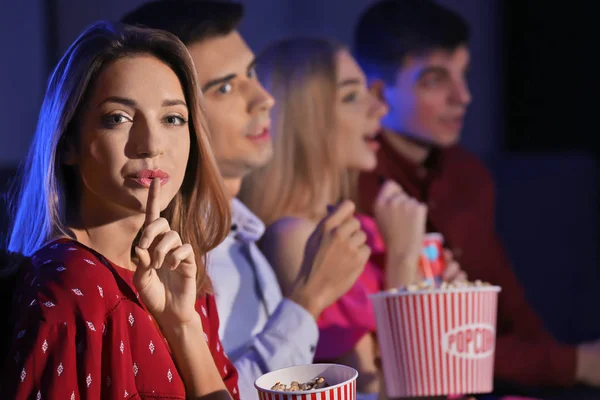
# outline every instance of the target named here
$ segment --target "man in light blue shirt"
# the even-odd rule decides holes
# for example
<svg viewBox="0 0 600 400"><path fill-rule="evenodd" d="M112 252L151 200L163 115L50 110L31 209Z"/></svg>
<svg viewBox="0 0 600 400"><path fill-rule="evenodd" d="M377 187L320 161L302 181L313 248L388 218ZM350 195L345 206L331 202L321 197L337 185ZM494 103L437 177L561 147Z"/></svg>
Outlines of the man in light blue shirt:
<svg viewBox="0 0 600 400"><path fill-rule="evenodd" d="M221 322L219 333L227 353L238 369L240 377L240 390L244 393L244 387L252 386L253 382L244 382L245 378L255 379L265 372L289 366L311 363L318 338L318 331L314 317L303 307L291 300L283 298L273 270L255 243L262 235L264 228L263 223L237 199L232 200L232 230L226 240L210 254L209 265L209 273L215 288L215 294Z"/></svg>
<svg viewBox="0 0 600 400"><path fill-rule="evenodd" d="M187 47L195 63L199 83L204 95L213 152L232 202L232 223L230 235L210 254L208 271L213 283L221 323L219 332L226 352L238 370L241 399L258 398L253 382L266 372L294 365L311 363L318 338L317 319L321 312L349 290L362 271L369 255L369 248L355 235L363 236L358 221L353 217L354 205L349 202L343 203L319 225L310 239L297 285L288 298L283 297L273 270L256 245L264 230L264 224L236 199L242 179L249 172L266 164L271 157L273 150L270 134L270 111L275 101L258 81L254 67L254 55L236 29L243 14L242 5L228 2L185 0L176 1L161 0L145 4L124 17L123 22L168 31L178 36Z"/></svg>

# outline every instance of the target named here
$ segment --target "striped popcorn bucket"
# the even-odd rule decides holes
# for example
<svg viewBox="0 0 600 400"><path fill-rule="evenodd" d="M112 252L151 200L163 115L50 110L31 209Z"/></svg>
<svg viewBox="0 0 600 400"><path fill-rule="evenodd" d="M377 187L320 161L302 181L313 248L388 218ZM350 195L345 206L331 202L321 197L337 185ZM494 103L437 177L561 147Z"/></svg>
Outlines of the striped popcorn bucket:
<svg viewBox="0 0 600 400"><path fill-rule="evenodd" d="M267 373L256 380L255 386L258 391L260 400L356 400L356 379L358 375L357 371L349 367L333 364L310 364L291 367ZM296 381L301 383L310 381L318 377L324 377L329 387L308 391L287 392L271 390L274 385L278 383L283 383L289 387L292 381Z"/></svg>
<svg viewBox="0 0 600 400"><path fill-rule="evenodd" d="M382 292L371 296L376 316L378 341L380 348L387 395L391 397L406 397L488 393L493 390L493 375L497 306L499 287L488 286L438 290L428 290L413 292Z"/></svg>

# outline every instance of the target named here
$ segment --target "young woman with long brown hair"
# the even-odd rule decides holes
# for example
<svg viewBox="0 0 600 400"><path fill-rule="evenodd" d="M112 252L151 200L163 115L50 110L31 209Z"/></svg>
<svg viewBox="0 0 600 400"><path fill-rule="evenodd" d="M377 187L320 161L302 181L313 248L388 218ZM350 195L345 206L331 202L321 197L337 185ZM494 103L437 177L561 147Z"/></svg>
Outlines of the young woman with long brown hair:
<svg viewBox="0 0 600 400"><path fill-rule="evenodd" d="M225 237L229 229L229 208L208 141L205 120L193 64L185 46L174 36L164 32L99 23L86 30L65 53L51 76L16 200L8 250L26 258L13 268L19 279L15 292L14 316L16 328L2 381L2 396L18 399L71 398L221 398L237 397L237 373L221 350L218 335L218 318L203 257Z"/></svg>

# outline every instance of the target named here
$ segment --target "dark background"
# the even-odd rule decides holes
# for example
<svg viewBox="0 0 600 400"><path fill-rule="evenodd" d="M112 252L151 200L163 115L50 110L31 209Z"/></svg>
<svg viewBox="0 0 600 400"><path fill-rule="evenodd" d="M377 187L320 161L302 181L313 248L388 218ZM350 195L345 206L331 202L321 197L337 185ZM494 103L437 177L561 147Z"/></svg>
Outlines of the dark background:
<svg viewBox="0 0 600 400"><path fill-rule="evenodd" d="M528 0L439 0L463 15L472 27L472 70L469 80L474 100L467 117L463 144L486 161L497 180L498 229L505 242L528 297L541 314L548 328L561 340L575 342L600 338L600 319L595 318L600 298L598 287L600 281L597 254L598 203L597 199L598 177L597 110L598 76L594 62L598 36L590 2L555 2ZM48 74L60 55L86 26L98 19L116 20L125 12L141 4L143 0L0 0L0 114L2 141L0 147L0 186L24 158L35 127L39 108ZM240 30L256 52L273 39L301 34L333 37L350 44L354 22L359 14L372 0L245 0L248 12Z"/></svg>

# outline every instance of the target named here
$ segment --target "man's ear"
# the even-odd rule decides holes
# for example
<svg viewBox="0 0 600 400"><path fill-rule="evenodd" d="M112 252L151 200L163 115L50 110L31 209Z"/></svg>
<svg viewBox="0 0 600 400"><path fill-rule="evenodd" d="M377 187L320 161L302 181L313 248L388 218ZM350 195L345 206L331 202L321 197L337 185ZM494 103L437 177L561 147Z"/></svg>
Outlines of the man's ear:
<svg viewBox="0 0 600 400"><path fill-rule="evenodd" d="M385 89L385 83L383 80L379 79L375 79L371 81L370 82L369 87L369 91L378 99L382 102L386 104L387 104L384 93Z"/></svg>

